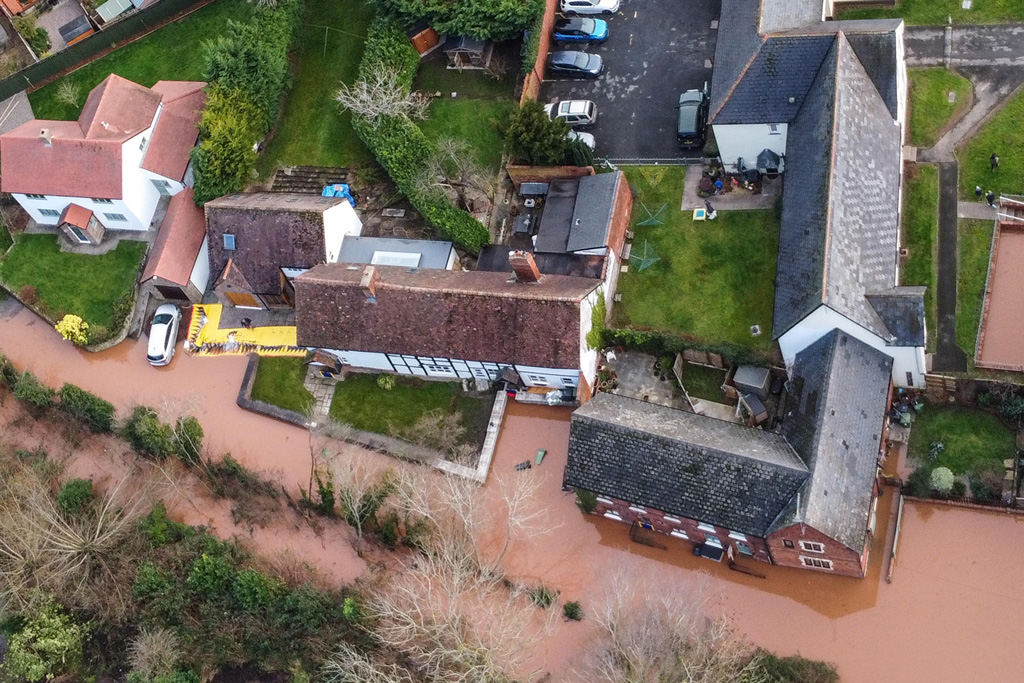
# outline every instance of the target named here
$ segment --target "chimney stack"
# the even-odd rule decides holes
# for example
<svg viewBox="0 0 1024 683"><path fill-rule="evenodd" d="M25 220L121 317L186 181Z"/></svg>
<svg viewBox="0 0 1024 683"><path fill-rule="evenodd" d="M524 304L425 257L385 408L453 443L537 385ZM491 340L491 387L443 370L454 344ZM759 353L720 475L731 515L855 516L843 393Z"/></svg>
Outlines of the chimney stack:
<svg viewBox="0 0 1024 683"><path fill-rule="evenodd" d="M380 272L374 265L369 265L364 267L360 283L363 292L367 299L373 301L376 297L376 287L380 279Z"/></svg>
<svg viewBox="0 0 1024 683"><path fill-rule="evenodd" d="M47 128L45 128L40 131L40 138L47 147L52 147L52 132Z"/></svg>
<svg viewBox="0 0 1024 683"><path fill-rule="evenodd" d="M519 282L538 282L541 278L541 274L536 264L532 253L524 251L518 250L509 252L509 261Z"/></svg>

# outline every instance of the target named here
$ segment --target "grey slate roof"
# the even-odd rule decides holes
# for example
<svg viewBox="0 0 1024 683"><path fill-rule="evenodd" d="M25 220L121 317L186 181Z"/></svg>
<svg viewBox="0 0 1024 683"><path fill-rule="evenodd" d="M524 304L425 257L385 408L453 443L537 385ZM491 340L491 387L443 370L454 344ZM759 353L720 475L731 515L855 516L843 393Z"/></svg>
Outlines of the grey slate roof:
<svg viewBox="0 0 1024 683"><path fill-rule="evenodd" d="M898 234L901 132L844 35L839 32L801 110L789 131L777 271L773 336L777 338L823 303L883 338L892 337L864 294L888 291L895 286Z"/></svg>
<svg viewBox="0 0 1024 683"><path fill-rule="evenodd" d="M763 538L773 522L808 477L808 468L780 435L612 394L600 393L572 414L566 484Z"/></svg>
<svg viewBox="0 0 1024 683"><path fill-rule="evenodd" d="M762 33L767 34L803 26L813 23L821 22L823 18L824 6L823 0L762 0L760 27Z"/></svg>
<svg viewBox="0 0 1024 683"><path fill-rule="evenodd" d="M713 122L716 114L728 97L739 80L745 68L757 52L763 40L758 31L760 12L760 0L722 0L718 33L715 52L710 99L709 120Z"/></svg>
<svg viewBox="0 0 1024 683"><path fill-rule="evenodd" d="M858 552L862 552L872 504L872 494L888 401L892 361L888 356L836 328L797 355L789 388L788 411L781 428L783 435L811 469L811 474L800 494L798 507L795 501L772 526L773 531L795 523L804 523Z"/></svg>
<svg viewBox="0 0 1024 683"><path fill-rule="evenodd" d="M898 346L925 346L925 317L924 296L926 288L922 286L903 286L879 293L869 293L865 295L893 338L891 345Z"/></svg>
<svg viewBox="0 0 1024 683"><path fill-rule="evenodd" d="M447 241L418 240L394 238L354 236L348 235L343 238L337 261L341 263L371 264L375 252L391 252L420 254L419 268L446 268L453 248L452 242Z"/></svg>
<svg viewBox="0 0 1024 683"><path fill-rule="evenodd" d="M558 179L551 181L540 219L535 247L537 252L562 253L566 252L579 183L578 179Z"/></svg>
<svg viewBox="0 0 1024 683"><path fill-rule="evenodd" d="M562 253L535 253L534 258L540 273L599 279L603 278L607 255L572 254ZM510 246L498 244L485 246L478 255L476 270L483 271L512 273L508 258Z"/></svg>
<svg viewBox="0 0 1024 683"><path fill-rule="evenodd" d="M622 173L617 171L567 180L555 180L551 182L540 221L535 250L542 253L570 253L607 246L618 185L622 178Z"/></svg>

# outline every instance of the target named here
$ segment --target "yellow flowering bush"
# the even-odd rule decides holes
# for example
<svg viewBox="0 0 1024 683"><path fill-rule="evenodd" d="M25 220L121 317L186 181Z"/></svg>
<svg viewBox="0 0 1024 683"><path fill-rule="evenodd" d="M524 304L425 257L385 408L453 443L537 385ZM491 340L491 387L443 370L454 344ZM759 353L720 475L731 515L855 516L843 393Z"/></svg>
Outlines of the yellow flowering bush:
<svg viewBox="0 0 1024 683"><path fill-rule="evenodd" d="M63 338L72 342L77 345L82 346L88 343L88 333L89 325L79 315L66 314L54 327Z"/></svg>

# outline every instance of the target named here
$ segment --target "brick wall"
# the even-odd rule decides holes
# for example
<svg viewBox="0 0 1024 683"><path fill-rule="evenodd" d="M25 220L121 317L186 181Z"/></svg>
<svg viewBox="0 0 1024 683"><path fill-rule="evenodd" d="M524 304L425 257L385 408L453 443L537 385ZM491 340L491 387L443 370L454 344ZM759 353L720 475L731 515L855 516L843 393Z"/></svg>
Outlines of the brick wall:
<svg viewBox="0 0 1024 683"><path fill-rule="evenodd" d="M546 4L541 35L537 57L533 67L525 78L520 104L529 99L538 99L540 85L543 80L547 57L550 49L552 29L556 16L558 0L546 0Z"/></svg>
<svg viewBox="0 0 1024 683"><path fill-rule="evenodd" d="M608 245L616 254L621 256L630 219L633 202L633 198L624 174L620 173L612 215L608 241Z"/></svg>
<svg viewBox="0 0 1024 683"><path fill-rule="evenodd" d="M594 167L558 166L546 167L542 166L508 165L506 169L514 186L518 190L523 182L549 182L559 179L568 179L586 176L595 175Z"/></svg>
<svg viewBox="0 0 1024 683"><path fill-rule="evenodd" d="M807 569L845 576L863 578L867 561L867 542L863 552L854 551L811 527L801 524L795 524L768 535L767 544L773 561L776 565ZM818 569L808 566L808 560L801 561L801 557L831 562L832 569ZM815 552L809 544L819 544L824 552ZM801 547L801 541L806 545Z"/></svg>
<svg viewBox="0 0 1024 683"><path fill-rule="evenodd" d="M716 526L714 532L698 528L699 521L683 517L672 516L657 510L634 505L622 500L599 495L597 506L593 514L615 519L616 517L627 525L642 519L648 520L656 531L697 544L705 543L710 535L717 537L724 548L733 547L737 559L748 557L770 563L771 558L764 540L756 537L746 536L745 540L730 537L730 530ZM745 544L750 550L750 555L740 551L740 544Z"/></svg>

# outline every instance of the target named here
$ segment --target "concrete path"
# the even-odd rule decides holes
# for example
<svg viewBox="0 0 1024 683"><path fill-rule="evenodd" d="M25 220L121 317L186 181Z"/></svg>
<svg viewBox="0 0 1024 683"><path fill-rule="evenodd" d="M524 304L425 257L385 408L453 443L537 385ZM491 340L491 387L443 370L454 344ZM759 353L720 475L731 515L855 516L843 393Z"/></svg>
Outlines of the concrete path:
<svg viewBox="0 0 1024 683"><path fill-rule="evenodd" d="M907 27L905 37L907 62L909 66L1019 66L1024 65L1024 25L1018 24L1000 25L939 27Z"/></svg>
<svg viewBox="0 0 1024 683"><path fill-rule="evenodd" d="M989 220L993 220L996 216L997 210L989 206L983 198L980 202L959 201L957 204L957 214L958 218Z"/></svg>
<svg viewBox="0 0 1024 683"><path fill-rule="evenodd" d="M967 370L966 354L956 344L957 255L957 216L958 168L954 161L939 163L939 214L937 280L936 298L938 321L938 342L932 365L933 371L946 372L962 372Z"/></svg>
<svg viewBox="0 0 1024 683"><path fill-rule="evenodd" d="M305 388L312 394L314 401L309 416L314 423L323 423L328 420L330 407L334 395L336 384L335 380L322 377L313 366L309 366L304 383Z"/></svg>
<svg viewBox="0 0 1024 683"><path fill-rule="evenodd" d="M743 190L739 190L708 198L716 210L742 210L765 209L774 207L782 186L781 179L772 180L762 179L762 194L755 195ZM680 207L682 211L692 211L693 209L705 207L705 199L699 197L697 193L703 170L702 165L688 165L686 169L686 173L684 181L684 192Z"/></svg>

